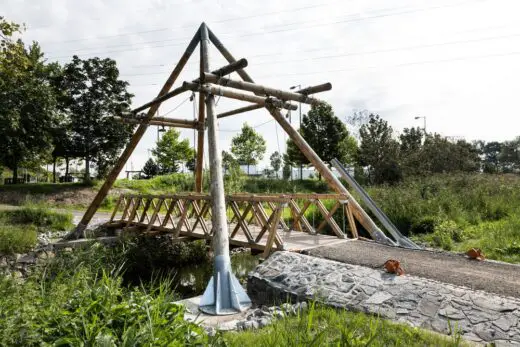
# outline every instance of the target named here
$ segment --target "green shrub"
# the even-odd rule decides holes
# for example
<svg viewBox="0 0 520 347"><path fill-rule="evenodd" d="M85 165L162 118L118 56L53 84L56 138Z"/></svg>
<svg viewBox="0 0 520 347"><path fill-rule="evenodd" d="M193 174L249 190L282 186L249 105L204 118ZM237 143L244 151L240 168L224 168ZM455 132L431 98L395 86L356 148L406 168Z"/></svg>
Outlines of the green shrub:
<svg viewBox="0 0 520 347"><path fill-rule="evenodd" d="M0 211L0 220L7 224L11 224L34 225L40 228L48 228L54 230L66 230L72 227L72 214L52 211L42 207L23 207L23 208L11 210L6 210Z"/></svg>
<svg viewBox="0 0 520 347"><path fill-rule="evenodd" d="M0 254L4 254L23 253L27 252L35 246L37 242L37 235L36 228L29 225L25 226L0 225Z"/></svg>
<svg viewBox="0 0 520 347"><path fill-rule="evenodd" d="M7 277L0 278L0 327L0 345L11 346L61 345L74 346L110 346L207 345L209 340L201 327L183 320L184 310L173 302L177 299L171 289L172 283L166 280L128 289L123 285L118 266L109 263L106 258L118 259L110 250L94 248L75 254L61 253L41 272L35 273L22 283L18 283Z"/></svg>
<svg viewBox="0 0 520 347"><path fill-rule="evenodd" d="M433 233L435 230L436 222L435 218L431 217L425 217L420 220L412 225L410 229L410 233L413 235L428 234Z"/></svg>

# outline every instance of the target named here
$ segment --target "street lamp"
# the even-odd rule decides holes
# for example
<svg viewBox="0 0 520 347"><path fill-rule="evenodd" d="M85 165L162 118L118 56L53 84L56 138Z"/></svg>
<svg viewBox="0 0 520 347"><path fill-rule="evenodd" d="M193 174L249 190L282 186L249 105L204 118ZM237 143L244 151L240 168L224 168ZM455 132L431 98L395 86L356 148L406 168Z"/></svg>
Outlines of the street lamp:
<svg viewBox="0 0 520 347"><path fill-rule="evenodd" d="M420 119L422 118L424 122L423 130L426 135L426 117L424 116L417 116L413 118L416 120Z"/></svg>
<svg viewBox="0 0 520 347"><path fill-rule="evenodd" d="M301 128L302 120L302 113L301 102L299 102L299 128ZM300 163L300 180L303 180L303 165L304 164ZM295 90L293 89L298 88L298 90L301 90L301 84L299 84L290 87L290 90Z"/></svg>

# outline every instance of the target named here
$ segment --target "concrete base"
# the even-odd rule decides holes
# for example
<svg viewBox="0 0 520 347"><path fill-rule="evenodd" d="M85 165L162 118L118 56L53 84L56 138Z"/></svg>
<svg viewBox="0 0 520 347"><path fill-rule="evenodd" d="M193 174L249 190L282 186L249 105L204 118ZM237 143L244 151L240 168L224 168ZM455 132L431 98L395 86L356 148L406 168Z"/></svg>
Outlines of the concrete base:
<svg viewBox="0 0 520 347"><path fill-rule="evenodd" d="M196 322L205 327L212 328L219 330L236 330L236 326L239 321L243 321L252 309L250 308L241 312L234 314L219 316L207 314L199 310L199 306L202 296L198 296L196 297L190 298L178 301L175 303L185 306L186 310L185 317L186 321Z"/></svg>

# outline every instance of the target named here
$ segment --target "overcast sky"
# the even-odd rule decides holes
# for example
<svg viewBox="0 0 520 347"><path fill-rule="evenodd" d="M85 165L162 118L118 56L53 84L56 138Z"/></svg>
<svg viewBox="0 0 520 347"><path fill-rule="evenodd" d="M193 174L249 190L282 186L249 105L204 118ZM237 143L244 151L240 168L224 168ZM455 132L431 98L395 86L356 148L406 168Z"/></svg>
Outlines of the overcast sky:
<svg viewBox="0 0 520 347"><path fill-rule="evenodd" d="M198 27L203 20L237 58L246 57L249 62L248 72L257 83L286 89L294 85L308 86L328 82L333 83L332 91L320 94L320 98L332 104L336 114L343 121L356 110L365 110L382 115L398 133L403 127L422 126L422 119L414 120L416 116L426 117L428 131L467 139L504 140L520 135L517 113L520 47L520 2L513 0L393 0L328 0L320 2L307 0L289 1L272 0L254 1L200 0L144 1L130 0L48 1L0 0L2 13L7 19L26 24L25 41L37 40L42 46L48 59L66 63L74 53L82 58L98 56L117 60L122 78L130 82L130 91L134 94L133 105L137 106L155 97ZM240 129L244 121L254 126L266 138L268 150L261 166L267 165L270 154L277 150L284 152L286 136L264 110L227 118L220 121L220 144L222 150L229 150L230 140ZM162 104L159 114L171 117L192 119L195 111L187 93ZM153 148L158 128L150 127L128 163L126 168L140 169L148 157L148 149ZM197 77L199 53L193 55L175 86ZM224 60L212 46L210 67L214 69L226 64ZM217 113L243 105L235 101L218 100ZM181 135L193 142L193 131L184 130ZM292 111L293 126L298 126L298 111Z"/></svg>

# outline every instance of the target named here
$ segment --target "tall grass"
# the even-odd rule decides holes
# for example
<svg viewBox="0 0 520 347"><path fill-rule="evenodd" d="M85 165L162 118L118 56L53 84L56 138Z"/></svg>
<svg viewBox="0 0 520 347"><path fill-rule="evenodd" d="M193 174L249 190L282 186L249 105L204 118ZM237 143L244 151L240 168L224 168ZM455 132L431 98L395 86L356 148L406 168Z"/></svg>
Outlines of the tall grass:
<svg viewBox="0 0 520 347"><path fill-rule="evenodd" d="M10 210L0 210L0 223L15 225L33 225L39 228L45 228L55 230L67 230L73 226L72 221L73 219L70 213L59 212L50 210L40 206L26 206L22 208Z"/></svg>
<svg viewBox="0 0 520 347"><path fill-rule="evenodd" d="M63 253L59 255L40 271L36 272L23 283L18 283L8 277L0 278L0 322L0 345L10 346L15 345L25 346L40 345L95 346L99 345L108 346L123 345L127 346L192 345L207 345L208 338L200 326L183 321L184 309L173 303L176 298L172 290L172 283L165 279L130 288L123 286L120 269L117 263L119 255L102 247L94 247L86 251L74 253Z"/></svg>
<svg viewBox="0 0 520 347"><path fill-rule="evenodd" d="M311 306L309 310L294 317L285 317L277 321L272 325L260 330L225 334L224 339L232 346L309 346L413 346L457 346L464 345L457 333L451 338L407 326L396 324L376 317L332 308Z"/></svg>
<svg viewBox="0 0 520 347"><path fill-rule="evenodd" d="M4 254L23 253L30 251L37 243L37 232L35 226L24 226L2 225L0 223L0 255Z"/></svg>

